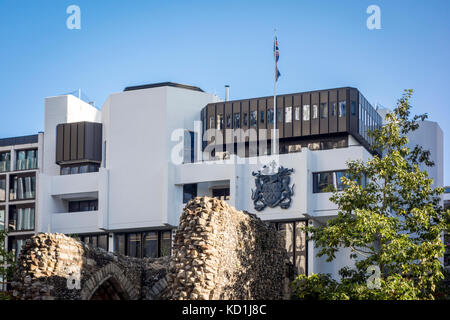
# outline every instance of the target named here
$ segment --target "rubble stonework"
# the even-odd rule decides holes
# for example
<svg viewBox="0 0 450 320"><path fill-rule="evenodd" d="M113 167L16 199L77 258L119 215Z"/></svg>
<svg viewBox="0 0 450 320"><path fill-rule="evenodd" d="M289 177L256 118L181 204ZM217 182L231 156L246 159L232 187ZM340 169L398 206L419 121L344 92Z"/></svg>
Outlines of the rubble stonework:
<svg viewBox="0 0 450 320"><path fill-rule="evenodd" d="M255 215L236 210L223 201L207 197L199 197L188 202L181 216L173 247L173 256L170 263L168 278L168 288L165 295L171 299L221 299L281 299L286 296L285 287L289 266L286 250L281 246L281 242L278 234L274 229L270 228Z"/></svg>
<svg viewBox="0 0 450 320"><path fill-rule="evenodd" d="M62 234L39 234L26 241L23 247L17 263L17 269L15 273L15 278L12 284L14 298L28 300L89 300L106 280L114 287L113 294L107 297L111 299L127 299L131 300L146 299L158 299L163 291L169 259L168 257L153 259L141 259L127 257L89 246L73 238L68 237Z"/></svg>
<svg viewBox="0 0 450 320"><path fill-rule="evenodd" d="M236 210L225 202L213 198L199 197L188 202L182 214L174 242L172 258L133 258L91 247L76 239L60 234L39 234L26 241L19 256L14 280L12 284L14 299L47 300L61 299L68 300L113 299L145 300L166 299L278 299L289 297L288 286L292 266L288 262L286 250L282 247L278 233L270 228L254 215Z"/></svg>

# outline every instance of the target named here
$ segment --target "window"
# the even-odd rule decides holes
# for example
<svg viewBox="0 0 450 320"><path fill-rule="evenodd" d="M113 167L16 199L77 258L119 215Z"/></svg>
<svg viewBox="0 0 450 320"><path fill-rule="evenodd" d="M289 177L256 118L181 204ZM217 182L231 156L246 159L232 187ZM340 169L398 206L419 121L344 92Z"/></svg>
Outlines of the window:
<svg viewBox="0 0 450 320"><path fill-rule="evenodd" d="M158 256L158 233L156 232L146 232L145 234L144 232L143 252L144 257L148 257L155 258Z"/></svg>
<svg viewBox="0 0 450 320"><path fill-rule="evenodd" d="M63 165L61 165L60 171L60 175L64 175L79 174L87 173L98 172L99 170L100 165L96 163L85 163L81 164Z"/></svg>
<svg viewBox="0 0 450 320"><path fill-rule="evenodd" d="M316 193L329 192L340 191L344 190L345 186L341 180L342 177L346 176L346 171L331 171L329 172L325 172L313 173L313 192Z"/></svg>
<svg viewBox="0 0 450 320"><path fill-rule="evenodd" d="M0 152L0 172L5 172L10 170L10 152Z"/></svg>
<svg viewBox="0 0 450 320"><path fill-rule="evenodd" d="M141 258L142 256L141 247L142 237L141 239L141 234L137 233L129 233L127 237L127 254L128 256Z"/></svg>
<svg viewBox="0 0 450 320"><path fill-rule="evenodd" d="M30 236L16 236L18 237L9 236L8 239L8 245L9 251L13 253L14 257L14 259L16 262L19 255L23 245L25 244L26 240L30 238Z"/></svg>
<svg viewBox="0 0 450 320"><path fill-rule="evenodd" d="M69 201L68 208L69 212L78 212L97 211L98 209L98 200L85 200L81 201Z"/></svg>
<svg viewBox="0 0 450 320"><path fill-rule="evenodd" d="M285 123L291 123L292 121L292 107L286 107L285 112Z"/></svg>
<svg viewBox="0 0 450 320"><path fill-rule="evenodd" d="M36 188L35 184L36 180L35 179L35 175L20 176L16 175L10 177L10 200L14 201L15 200L20 200L35 199L35 192Z"/></svg>
<svg viewBox="0 0 450 320"><path fill-rule="evenodd" d="M212 196L215 198L222 200L230 200L230 191L229 187L227 188L221 188L213 189L212 192Z"/></svg>
<svg viewBox="0 0 450 320"><path fill-rule="evenodd" d="M183 203L187 203L188 202L192 199L196 197L197 197L197 184L186 184L184 185L183 186Z"/></svg>
<svg viewBox="0 0 450 320"><path fill-rule="evenodd" d="M313 119L317 119L318 117L318 107L315 103L313 106Z"/></svg>
<svg viewBox="0 0 450 320"><path fill-rule="evenodd" d="M4 177L0 177L0 202L2 202L6 201L6 176L2 176Z"/></svg>
<svg viewBox="0 0 450 320"><path fill-rule="evenodd" d="M320 116L323 120L324 119L328 117L328 104L326 103L321 103L320 106Z"/></svg>
<svg viewBox="0 0 450 320"><path fill-rule="evenodd" d="M248 114L246 113L244 113L243 118L243 126L247 126L248 124Z"/></svg>
<svg viewBox="0 0 450 320"><path fill-rule="evenodd" d="M229 113L226 117L226 124L227 128L231 128L231 116Z"/></svg>
<svg viewBox="0 0 450 320"><path fill-rule="evenodd" d="M223 128L223 114L218 114L217 117L217 124L216 128L219 130L222 130Z"/></svg>
<svg viewBox="0 0 450 320"><path fill-rule="evenodd" d="M34 226L35 210L34 205L18 205L16 206L10 206L9 209L9 223L8 221L10 231L29 231L34 230Z"/></svg>
<svg viewBox="0 0 450 320"><path fill-rule="evenodd" d="M336 102L332 102L331 105L331 116L336 116L337 114L337 106Z"/></svg>
<svg viewBox="0 0 450 320"><path fill-rule="evenodd" d="M265 120L264 119L264 111L261 111L260 114L260 120L261 124L264 124Z"/></svg>
<svg viewBox="0 0 450 320"><path fill-rule="evenodd" d="M339 117L345 117L346 115L346 101L340 101L339 104Z"/></svg>
<svg viewBox="0 0 450 320"><path fill-rule="evenodd" d="M280 233L283 243L288 255L290 262L294 264L297 270L297 274L306 274L306 268L307 248L306 235L302 228L302 227L306 226L307 221L294 221L292 222L269 222L268 224L272 226Z"/></svg>
<svg viewBox="0 0 450 320"><path fill-rule="evenodd" d="M310 105L303 105L303 121L309 121L310 119Z"/></svg>
<svg viewBox="0 0 450 320"><path fill-rule="evenodd" d="M161 256L169 256L171 255L171 251L172 235L170 231L165 231L161 233L160 255Z"/></svg>
<svg viewBox="0 0 450 320"><path fill-rule="evenodd" d="M277 123L280 122L282 122L282 117L283 113L282 111L284 110L277 108Z"/></svg>
<svg viewBox="0 0 450 320"><path fill-rule="evenodd" d="M296 107L295 108L295 119L296 121L300 120L300 107L298 106Z"/></svg>
<svg viewBox="0 0 450 320"><path fill-rule="evenodd" d="M37 167L37 156L38 154L37 149L31 149L29 150L23 150L17 151L16 156L16 170L25 170L36 169Z"/></svg>
<svg viewBox="0 0 450 320"><path fill-rule="evenodd" d="M351 101L351 115L354 116L356 115L356 103L355 101Z"/></svg>
<svg viewBox="0 0 450 320"><path fill-rule="evenodd" d="M240 128L240 114L238 113L234 113L233 117L234 127L235 128Z"/></svg>
<svg viewBox="0 0 450 320"><path fill-rule="evenodd" d="M118 253L132 257L140 257L138 258L146 257L153 258L165 256L169 256L171 253L172 239L172 235L171 231L164 231L150 231L134 233L115 234L114 241L114 251Z"/></svg>
<svg viewBox="0 0 450 320"><path fill-rule="evenodd" d="M255 110L250 113L250 126L256 126L257 124L257 111Z"/></svg>
<svg viewBox="0 0 450 320"><path fill-rule="evenodd" d="M268 109L267 112L267 123L269 124L273 124L274 122L274 114L273 109Z"/></svg>
<svg viewBox="0 0 450 320"><path fill-rule="evenodd" d="M5 221L6 217L5 212L5 207L0 207L0 231L3 230L5 230Z"/></svg>
<svg viewBox="0 0 450 320"><path fill-rule="evenodd" d="M81 241L93 247L100 248L101 248L107 251L109 246L108 243L108 235L106 234L95 234L93 235L83 235L79 236L80 241Z"/></svg>
<svg viewBox="0 0 450 320"><path fill-rule="evenodd" d="M114 236L114 252L124 255L126 254L125 239L125 234L119 234Z"/></svg>
<svg viewBox="0 0 450 320"><path fill-rule="evenodd" d="M212 115L210 118L209 128L214 128L214 118Z"/></svg>

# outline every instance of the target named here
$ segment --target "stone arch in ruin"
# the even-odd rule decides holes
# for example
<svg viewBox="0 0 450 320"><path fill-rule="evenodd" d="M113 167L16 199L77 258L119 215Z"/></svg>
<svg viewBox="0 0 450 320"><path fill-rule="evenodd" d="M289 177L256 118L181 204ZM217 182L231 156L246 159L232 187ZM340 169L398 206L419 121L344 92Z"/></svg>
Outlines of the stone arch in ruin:
<svg viewBox="0 0 450 320"><path fill-rule="evenodd" d="M81 300L136 300L140 298L140 293L129 279L125 275L123 271L114 263L109 263L109 264L100 269L96 272L85 282L80 294Z"/></svg>

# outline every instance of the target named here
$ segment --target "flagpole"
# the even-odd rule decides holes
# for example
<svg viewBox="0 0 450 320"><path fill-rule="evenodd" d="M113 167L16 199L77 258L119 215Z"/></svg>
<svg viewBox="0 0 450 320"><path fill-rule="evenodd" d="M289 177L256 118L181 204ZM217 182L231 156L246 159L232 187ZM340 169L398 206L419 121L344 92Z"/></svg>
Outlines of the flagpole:
<svg viewBox="0 0 450 320"><path fill-rule="evenodd" d="M272 154L276 154L277 152L277 109L276 92L277 72L276 50L274 50L274 67L275 65L274 72L274 117L273 115L274 122L273 129L274 131L272 137L273 137L272 142ZM276 44L276 29L274 29L274 47Z"/></svg>

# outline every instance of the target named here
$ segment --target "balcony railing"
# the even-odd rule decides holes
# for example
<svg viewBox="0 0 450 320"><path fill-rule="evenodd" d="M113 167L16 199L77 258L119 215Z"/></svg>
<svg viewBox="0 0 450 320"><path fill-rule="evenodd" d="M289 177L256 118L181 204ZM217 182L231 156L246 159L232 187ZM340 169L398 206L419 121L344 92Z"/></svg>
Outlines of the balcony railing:
<svg viewBox="0 0 450 320"><path fill-rule="evenodd" d="M36 169L37 167L37 158L30 158L26 159L18 159L16 162L16 170L27 170Z"/></svg>

